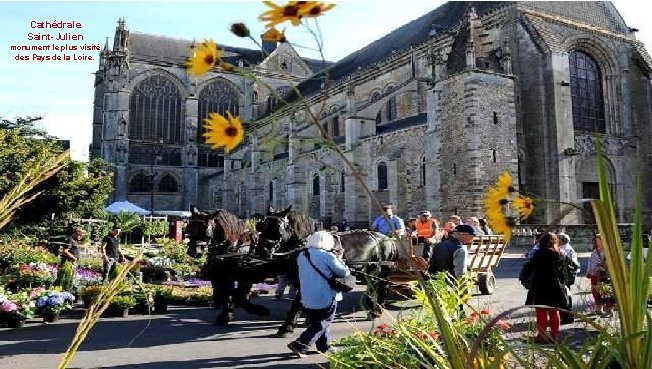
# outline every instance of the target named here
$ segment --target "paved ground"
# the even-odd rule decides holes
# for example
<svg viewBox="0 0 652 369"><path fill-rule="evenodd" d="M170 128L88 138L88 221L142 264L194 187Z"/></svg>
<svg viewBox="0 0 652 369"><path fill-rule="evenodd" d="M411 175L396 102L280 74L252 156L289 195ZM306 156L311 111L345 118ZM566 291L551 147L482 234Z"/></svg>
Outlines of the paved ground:
<svg viewBox="0 0 652 369"><path fill-rule="evenodd" d="M317 353L301 360L293 358L285 346L291 338L273 338L274 334L289 305L289 301L277 301L270 296L258 296L257 300L272 309L272 316L263 320L238 311L238 321L227 327L218 327L211 325L216 312L209 308L172 307L169 314L151 317L139 315L123 318L102 319L91 332L72 363L71 368L107 368L118 369L135 368L148 369L251 368L303 368L325 366L326 359ZM24 369L31 368L40 369L55 368L75 331L81 312L74 316L46 326L35 320L29 322L25 328L14 330L0 328L0 368ZM497 292L490 296L475 295L471 304L477 308L489 308L492 313L524 304L526 290L519 285L517 278L522 262L520 258L522 250L511 250L511 254L506 255L495 272L497 279ZM365 320L365 312L357 311L356 306L362 294L357 289L346 296L333 330L336 338L345 336L356 330L368 331L376 322ZM390 314L395 315L400 312L396 305L390 305ZM577 278L586 287L588 282L583 278ZM524 322L530 318L522 316L516 318ZM392 320L386 316L383 320Z"/></svg>

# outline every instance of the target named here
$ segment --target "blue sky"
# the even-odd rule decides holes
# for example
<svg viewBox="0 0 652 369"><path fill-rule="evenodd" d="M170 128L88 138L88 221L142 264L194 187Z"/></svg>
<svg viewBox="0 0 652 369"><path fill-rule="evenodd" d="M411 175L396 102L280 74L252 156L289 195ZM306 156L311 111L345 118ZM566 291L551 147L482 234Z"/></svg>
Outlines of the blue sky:
<svg viewBox="0 0 652 369"><path fill-rule="evenodd" d="M28 32L56 33L60 30L35 30L30 27L30 21L76 21L82 23L82 29L73 32L83 34L85 44L104 44L107 36L111 47L117 18L124 17L130 30L188 39L212 38L219 44L255 48L253 44L230 34L228 27L232 22L244 21L251 27L254 34L262 33L263 27L255 18L267 8L260 1L172 2L0 2L0 20L3 30L0 35L0 116L9 118L28 115L44 115L43 125L49 132L62 138L71 139L73 159L85 159L91 139L93 84L93 72L97 70L97 61L38 62L14 60L16 52L9 49L9 45L36 45L39 41L27 41ZM442 1L404 1L343 1L319 21L324 39L326 60L336 61L400 26L437 7ZM647 18L650 6L628 1L614 1L629 26L639 28L638 38L644 41L648 50L652 50L652 26ZM314 45L306 31L292 27L285 32L293 42L309 46ZM299 53L306 57L318 58L317 54L298 48Z"/></svg>

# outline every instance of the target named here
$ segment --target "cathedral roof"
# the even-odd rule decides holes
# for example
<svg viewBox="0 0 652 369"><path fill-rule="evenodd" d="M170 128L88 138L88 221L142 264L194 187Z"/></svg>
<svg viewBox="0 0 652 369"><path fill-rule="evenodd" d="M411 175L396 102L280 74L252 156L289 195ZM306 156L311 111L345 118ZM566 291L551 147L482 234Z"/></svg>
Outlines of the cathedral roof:
<svg viewBox="0 0 652 369"><path fill-rule="evenodd" d="M473 2L464 2L452 1L444 4L430 12L404 25L357 51L345 57L336 63L330 68L328 77L332 81L336 81L361 69L380 61L392 54L422 43L435 34L454 27L461 21L468 6L474 6L478 13L483 13L504 4L504 2L485 1ZM321 87L322 75L316 75L301 84L301 89L306 93L314 92Z"/></svg>
<svg viewBox="0 0 652 369"><path fill-rule="evenodd" d="M178 64L183 64L188 57L190 47L193 43L193 41L159 35L136 32L131 31L129 35L129 51L131 58L147 60L153 63L160 62L164 62ZM222 44L218 44L218 49L225 51L223 59L234 64L241 58L250 65L259 64L264 58L263 53L259 50L228 46ZM324 68L323 62L311 59L303 58L301 59L316 73ZM327 61L327 66L331 64Z"/></svg>

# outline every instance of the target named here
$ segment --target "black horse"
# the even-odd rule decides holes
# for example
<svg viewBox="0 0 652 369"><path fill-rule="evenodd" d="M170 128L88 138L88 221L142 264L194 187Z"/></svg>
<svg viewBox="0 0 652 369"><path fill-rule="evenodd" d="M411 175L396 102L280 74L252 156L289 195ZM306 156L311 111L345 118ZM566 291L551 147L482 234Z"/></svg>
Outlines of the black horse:
<svg viewBox="0 0 652 369"><path fill-rule="evenodd" d="M379 316L387 294L388 275L394 268L394 262L399 259L399 245L392 239L379 233L365 230L358 230L334 234L336 242L335 248L342 248L344 252L344 259L348 266L358 272L358 278L364 281L367 285L366 308L370 311L369 315L374 318ZM270 207L267 218L257 226L260 233L256 253L270 257L277 258L279 263L284 263L285 271L290 282L300 291L296 258L303 248L305 239L314 230L307 216L291 211L291 207L281 211L276 211ZM299 292L293 301L285 321L279 329L277 335L282 336L293 331L301 308L301 297Z"/></svg>
<svg viewBox="0 0 652 369"><path fill-rule="evenodd" d="M209 278L213 287L213 303L221 310L215 322L219 325L225 325L232 320L235 307L240 306L250 313L263 316L270 316L270 311L265 307L250 303L248 296L252 284L261 281L274 272L276 268L272 265L267 267L268 261L256 259L250 254L238 253L238 249L248 234L244 222L228 211L221 209L211 213L200 211L193 206L190 210L192 214L188 228L191 245L205 245L207 249L207 260L203 271Z"/></svg>

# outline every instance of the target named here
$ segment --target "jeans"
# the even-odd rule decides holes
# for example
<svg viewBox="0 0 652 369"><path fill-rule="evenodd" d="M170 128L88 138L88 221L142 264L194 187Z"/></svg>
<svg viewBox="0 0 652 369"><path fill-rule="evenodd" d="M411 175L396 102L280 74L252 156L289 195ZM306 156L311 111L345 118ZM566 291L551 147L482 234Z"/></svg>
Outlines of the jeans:
<svg viewBox="0 0 652 369"><path fill-rule="evenodd" d="M109 258L108 261L104 261L103 264L103 273L102 273L104 282L105 281L107 281L111 273L115 268L118 262L118 260L114 258Z"/></svg>
<svg viewBox="0 0 652 369"><path fill-rule="evenodd" d="M332 306L322 309L304 309L308 326L306 330L300 335L296 341L304 346L306 349L315 344L318 351L325 352L329 349L329 342L331 337L330 330L331 325L334 319L337 306L337 301L333 301Z"/></svg>

